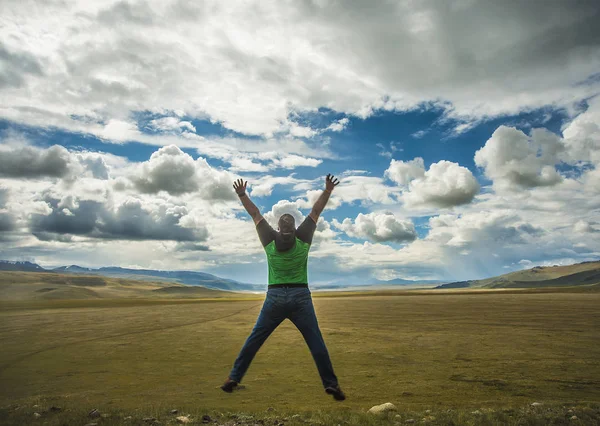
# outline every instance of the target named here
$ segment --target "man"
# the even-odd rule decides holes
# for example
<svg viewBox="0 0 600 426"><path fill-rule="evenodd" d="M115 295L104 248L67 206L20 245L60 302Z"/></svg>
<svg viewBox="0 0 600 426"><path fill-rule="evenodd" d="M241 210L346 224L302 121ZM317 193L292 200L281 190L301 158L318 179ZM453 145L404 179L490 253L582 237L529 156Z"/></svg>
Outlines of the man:
<svg viewBox="0 0 600 426"><path fill-rule="evenodd" d="M286 318L292 321L302 334L310 350L320 375L325 391L337 400L345 400L345 395L340 388L329 357L328 351L319 328L308 284L307 272L308 254L318 219L328 201L332 191L339 184L338 180L328 174L326 178L326 188L314 205L309 215L296 230L294 217L288 214L282 215L278 220L278 233L270 226L260 213L258 209L246 194L246 183L241 179L235 182L233 186L243 205L254 221L260 239L267 254L269 283L266 298L253 330L242 348L226 381L221 387L225 392L232 392L241 381L254 357L262 345L270 335Z"/></svg>

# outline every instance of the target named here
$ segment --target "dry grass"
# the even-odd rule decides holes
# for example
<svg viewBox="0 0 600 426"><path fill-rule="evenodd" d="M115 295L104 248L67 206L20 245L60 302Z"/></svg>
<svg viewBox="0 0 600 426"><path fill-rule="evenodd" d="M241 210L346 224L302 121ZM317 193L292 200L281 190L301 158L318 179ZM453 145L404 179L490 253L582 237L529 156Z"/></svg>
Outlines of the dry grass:
<svg viewBox="0 0 600 426"><path fill-rule="evenodd" d="M439 411L528 406L533 400L549 404L599 402L600 393L600 293L549 293L529 291L515 294L499 292L398 296L315 297L315 305L339 380L349 397L344 403L335 403L323 393L315 366L299 332L286 321L263 346L243 382L247 388L229 396L217 388L225 378L261 307L261 300L215 301L124 300L52 301L0 307L0 406L41 401L89 409L96 407L124 410L154 410L172 407L201 407L208 410L262 412L271 405L282 411L360 412L383 402L392 402L406 412L430 409Z"/></svg>

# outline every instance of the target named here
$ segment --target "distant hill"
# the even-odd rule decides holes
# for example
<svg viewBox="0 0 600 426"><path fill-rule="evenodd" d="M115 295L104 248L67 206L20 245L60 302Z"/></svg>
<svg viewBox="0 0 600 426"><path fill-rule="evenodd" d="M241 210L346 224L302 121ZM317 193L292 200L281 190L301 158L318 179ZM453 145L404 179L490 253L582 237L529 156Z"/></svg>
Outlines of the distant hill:
<svg viewBox="0 0 600 426"><path fill-rule="evenodd" d="M391 280L375 280L370 283L370 285L406 285L427 284L439 284L443 281L437 280L407 280L398 278Z"/></svg>
<svg viewBox="0 0 600 426"><path fill-rule="evenodd" d="M436 284L441 284L445 282L438 280L407 280L399 278L391 280L371 280L367 282L359 282L355 281L351 278L344 278L326 284L316 285L312 285L310 286L316 289L323 290L348 288L349 289L356 287L364 288L368 287L385 286L403 286L408 287L421 286L419 285L430 287Z"/></svg>
<svg viewBox="0 0 600 426"><path fill-rule="evenodd" d="M530 288L553 287L600 285L600 261L586 262L566 266L536 267L526 270L518 271L491 278L450 283L441 285L435 288L440 289L465 288Z"/></svg>
<svg viewBox="0 0 600 426"><path fill-rule="evenodd" d="M194 287L176 283L155 282L106 277L97 275L85 275L62 273L55 273L50 271L38 272L10 271L1 271L0 276L0 301L68 300L85 299L154 299L175 298L179 299L192 298L205 298L244 297L244 293L235 293L198 286Z"/></svg>
<svg viewBox="0 0 600 426"><path fill-rule="evenodd" d="M176 283L194 286L201 286L214 289L233 291L265 291L266 285L245 284L237 281L223 278L208 273L189 271L166 271L143 269L135 269L115 267L104 267L96 269L82 267L77 265L63 266L48 270L34 263L28 262L0 261L0 271L46 272L51 272L63 274L86 275L97 275L106 277L148 281L156 281Z"/></svg>
<svg viewBox="0 0 600 426"><path fill-rule="evenodd" d="M45 272L46 270L37 264L26 261L10 261L0 260L0 271L17 271L40 272Z"/></svg>

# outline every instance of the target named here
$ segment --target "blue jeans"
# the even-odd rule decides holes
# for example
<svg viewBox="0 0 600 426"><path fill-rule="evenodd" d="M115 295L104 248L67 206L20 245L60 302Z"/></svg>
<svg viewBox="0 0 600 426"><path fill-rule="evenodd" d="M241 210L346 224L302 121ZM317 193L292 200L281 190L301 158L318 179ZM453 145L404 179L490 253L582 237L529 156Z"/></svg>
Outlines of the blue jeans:
<svg viewBox="0 0 600 426"><path fill-rule="evenodd" d="M275 329L287 318L295 325L302 334L309 348L315 362L324 387L336 386L338 381L333 369L329 354L319 328L309 288L269 288L261 311L255 325L240 352L229 375L231 379L239 383L242 379L259 349Z"/></svg>

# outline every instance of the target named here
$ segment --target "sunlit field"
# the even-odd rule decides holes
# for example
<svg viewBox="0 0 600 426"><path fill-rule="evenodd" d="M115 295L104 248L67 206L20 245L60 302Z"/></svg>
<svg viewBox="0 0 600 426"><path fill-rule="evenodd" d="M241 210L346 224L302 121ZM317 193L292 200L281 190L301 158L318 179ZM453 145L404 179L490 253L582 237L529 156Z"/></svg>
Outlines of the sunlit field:
<svg viewBox="0 0 600 426"><path fill-rule="evenodd" d="M92 408L142 417L166 415L172 409L226 413L275 411L285 413L325 412L360 413L379 403L393 402L401 413L456 410L499 410L538 402L549 407L600 402L600 294L596 292L530 292L470 294L458 291L450 294L384 295L345 297L315 297L315 306L338 378L349 399L338 403L323 392L316 368L301 335L289 321L284 322L262 347L242 383L245 388L228 395L219 389L260 310L262 300L206 301L59 301L3 303L1 313L0 395L6 421L41 410L54 405L63 408L62 417L67 408L87 414Z"/></svg>

